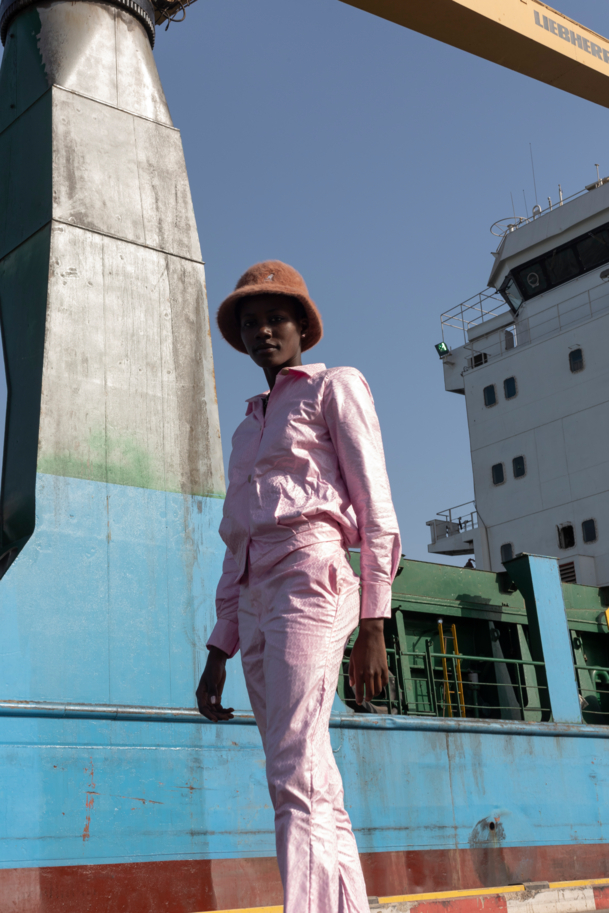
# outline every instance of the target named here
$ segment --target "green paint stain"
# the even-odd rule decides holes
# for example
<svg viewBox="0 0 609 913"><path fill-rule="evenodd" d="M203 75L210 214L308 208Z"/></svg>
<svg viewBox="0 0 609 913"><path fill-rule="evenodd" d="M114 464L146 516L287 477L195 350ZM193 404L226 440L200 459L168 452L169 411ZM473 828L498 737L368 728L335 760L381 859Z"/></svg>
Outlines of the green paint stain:
<svg viewBox="0 0 609 913"><path fill-rule="evenodd" d="M129 435L123 434L108 437L102 432L93 432L81 452L77 453L73 451L61 454L45 453L39 454L37 468L38 472L69 478L75 478L148 489L223 499L225 493L212 491L192 491L186 490L179 477L167 474L152 458L151 454Z"/></svg>

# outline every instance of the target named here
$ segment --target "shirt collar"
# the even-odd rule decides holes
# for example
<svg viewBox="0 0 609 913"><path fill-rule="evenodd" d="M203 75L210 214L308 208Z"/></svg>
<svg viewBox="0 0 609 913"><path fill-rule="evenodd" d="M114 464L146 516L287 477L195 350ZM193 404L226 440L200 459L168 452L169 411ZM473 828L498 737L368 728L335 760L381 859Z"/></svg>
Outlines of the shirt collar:
<svg viewBox="0 0 609 913"><path fill-rule="evenodd" d="M322 363L305 365L283 368L278 376L284 375L284 376L290 373L303 374L308 376L312 376L326 370L326 366ZM260 400L269 395L270 391L268 390L246 399L247 404L252 404L258 400Z"/></svg>

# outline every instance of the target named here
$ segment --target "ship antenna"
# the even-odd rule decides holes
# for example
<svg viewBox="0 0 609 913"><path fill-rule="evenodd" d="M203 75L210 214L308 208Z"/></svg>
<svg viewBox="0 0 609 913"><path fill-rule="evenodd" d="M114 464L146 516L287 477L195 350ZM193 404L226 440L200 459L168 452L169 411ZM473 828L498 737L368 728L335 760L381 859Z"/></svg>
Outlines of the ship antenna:
<svg viewBox="0 0 609 913"><path fill-rule="evenodd" d="M600 186L600 180L599 165L597 162L595 165L597 172L597 182Z"/></svg>
<svg viewBox="0 0 609 913"><path fill-rule="evenodd" d="M533 144L529 143L530 149L530 153L532 169L533 178L535 194L536 204L538 204L538 200L537 193L535 175L534 164L533 160L532 145Z"/></svg>
<svg viewBox="0 0 609 913"><path fill-rule="evenodd" d="M525 207L525 211L527 214L527 218L528 216L528 206L526 198L525 190L523 188L523 195Z"/></svg>
<svg viewBox="0 0 609 913"><path fill-rule="evenodd" d="M513 195L511 191L510 194L512 205L514 218L516 219L516 215L513 197Z"/></svg>

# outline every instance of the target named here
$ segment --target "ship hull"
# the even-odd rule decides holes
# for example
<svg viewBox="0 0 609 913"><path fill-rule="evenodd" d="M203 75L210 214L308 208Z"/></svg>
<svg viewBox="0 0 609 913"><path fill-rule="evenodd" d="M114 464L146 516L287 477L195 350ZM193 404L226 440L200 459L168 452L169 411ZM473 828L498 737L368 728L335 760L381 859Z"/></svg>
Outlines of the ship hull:
<svg viewBox="0 0 609 913"><path fill-rule="evenodd" d="M3 721L2 765L12 823L3 840L0 894L20 913L80 913L102 909L132 913L192 913L282 904L282 891L275 859L273 817L266 787L262 748L252 715L244 710L235 722L220 727L197 721L184 711L183 722L78 718L88 713L82 704L79 709L64 708L64 718L43 715L40 708L14 707ZM608 734L603 727L407 718L381 720L335 712L331 725L331 738L344 781L346 801L360 849L369 895L385 896L483 888L537 881L565 881L609 877L609 853L603 812L609 796Z"/></svg>

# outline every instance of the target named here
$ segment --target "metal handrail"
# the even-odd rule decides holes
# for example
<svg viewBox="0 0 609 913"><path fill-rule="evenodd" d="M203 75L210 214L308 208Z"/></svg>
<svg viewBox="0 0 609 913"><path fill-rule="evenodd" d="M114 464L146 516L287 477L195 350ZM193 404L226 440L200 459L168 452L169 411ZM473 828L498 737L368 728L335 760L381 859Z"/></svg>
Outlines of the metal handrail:
<svg viewBox="0 0 609 913"><path fill-rule="evenodd" d="M576 308L586 307L586 315L581 319L586 320L595 317L594 304L609 296L609 284L605 281L600 281L584 291L579 291L565 299L555 301L533 314L523 313L524 321L521 316L514 324L519 329L514 338L514 348L522 346L563 329L562 321ZM483 350L478 344L478 340L470 341L467 334L469 328L507 311L507 304L502 311L498 308L481 314L477 308L473 306L476 316L471 321L454 314L474 299L468 300L441 315L442 337L443 341L449 344L445 338L445 328L455 329L463 333L464 345L473 353L484 351L489 358L502 354L506 348L503 335L499 335L498 341L491 343L487 340L482 344ZM592 298L592 293L604 287L608 288L606 294ZM556 322L556 330L550 329L547 333L543 331L544 324L548 324ZM576 326L578 322L566 321L569 327ZM552 293L557 289L548 289L544 294ZM509 331L511 325L506 325L502 330ZM585 302L580 301L585 294Z"/></svg>
<svg viewBox="0 0 609 913"><path fill-rule="evenodd" d="M482 709L486 711L516 710L523 715L527 713L549 713L550 707L541 703L541 692L548 692L548 686L524 681L520 670L526 667L545 668L545 663L541 661L474 656L460 653L438 653L430 649L432 642L428 641L424 652L388 648L387 652L390 671L396 682L395 694L392 698L387 687L381 697L372 699L369 703L375 708L384 708L384 712L402 714L406 712L424 716L441 717L446 715L450 703L453 699L458 715L465 716L468 709L478 718ZM494 665L515 666L517 682L508 684L497 681L473 681L463 679L463 688L475 695L483 688L495 688L501 695L501 689L512 688L517 699L517 708L512 704L480 702L475 698L473 703L466 702L464 695L459 693L459 678L456 666L464 662L473 662L480 666L489 663ZM425 683L428 697L413 702L406 698L406 687L400 661L405 657L412 657L422 662L418 669L424 673L424 678L410 677L410 687ZM537 704L528 699L529 692L537 692ZM451 675L444 667L444 663L451 666ZM474 670L463 670L464 676ZM348 674L343 670L342 675L346 679ZM412 664L411 668L417 670L417 664ZM441 690L443 698L438 697Z"/></svg>

